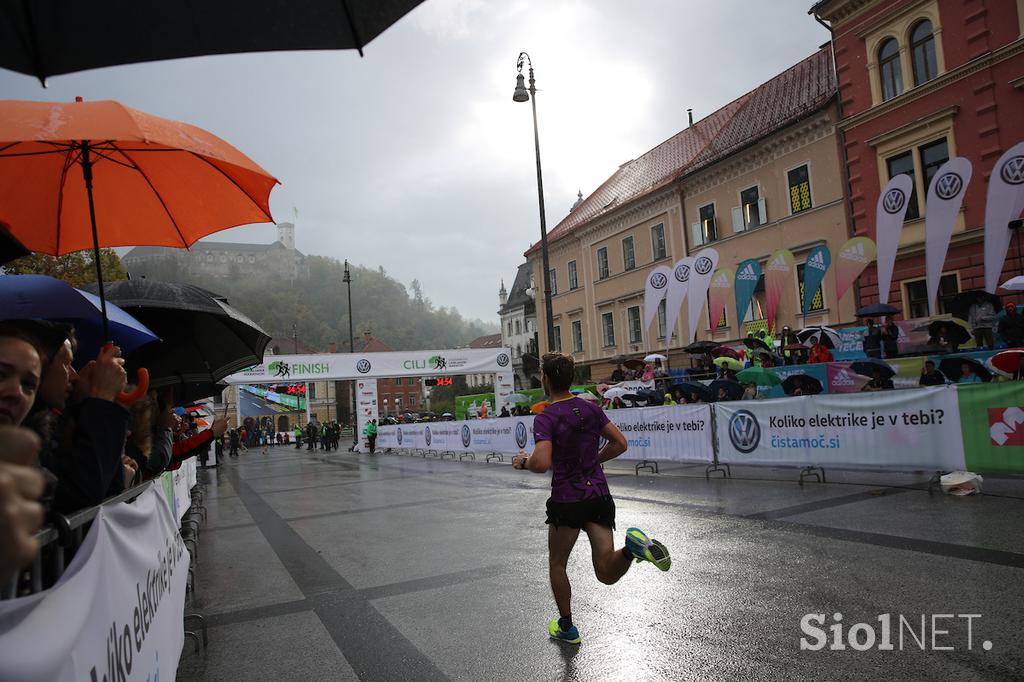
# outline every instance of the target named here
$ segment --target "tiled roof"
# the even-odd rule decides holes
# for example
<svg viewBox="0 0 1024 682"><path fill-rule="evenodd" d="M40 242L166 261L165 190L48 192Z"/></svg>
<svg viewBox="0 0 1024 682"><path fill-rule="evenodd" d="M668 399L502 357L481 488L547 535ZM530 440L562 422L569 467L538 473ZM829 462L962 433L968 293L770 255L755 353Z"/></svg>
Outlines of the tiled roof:
<svg viewBox="0 0 1024 682"><path fill-rule="evenodd" d="M579 227L684 176L694 173L822 108L837 93L830 51L825 47L794 66L682 131L641 156L620 166L609 178L550 231L549 241L560 239ZM527 254L539 248L539 243L532 245Z"/></svg>
<svg viewBox="0 0 1024 682"><path fill-rule="evenodd" d="M502 337L500 333L478 337L469 343L469 348L477 349L488 348L499 348L502 344Z"/></svg>
<svg viewBox="0 0 1024 682"><path fill-rule="evenodd" d="M354 352L392 352L394 349L380 339L369 335L365 335L354 339ZM347 347L348 343L339 344L339 346ZM341 352L345 352L343 349Z"/></svg>

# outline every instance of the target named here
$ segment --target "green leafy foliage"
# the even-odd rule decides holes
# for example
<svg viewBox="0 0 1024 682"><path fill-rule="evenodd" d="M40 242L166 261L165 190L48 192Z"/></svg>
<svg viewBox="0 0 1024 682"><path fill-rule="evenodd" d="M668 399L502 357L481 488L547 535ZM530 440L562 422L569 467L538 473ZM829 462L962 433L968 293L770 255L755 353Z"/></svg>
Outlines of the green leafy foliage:
<svg viewBox="0 0 1024 682"><path fill-rule="evenodd" d="M33 253L4 265L3 269L5 274L39 274L48 275L64 281L74 287L79 287L85 284L96 282L96 273L92 250L74 252L58 257L37 253ZM104 282L127 279L126 271L116 253L110 249L100 249L100 259Z"/></svg>

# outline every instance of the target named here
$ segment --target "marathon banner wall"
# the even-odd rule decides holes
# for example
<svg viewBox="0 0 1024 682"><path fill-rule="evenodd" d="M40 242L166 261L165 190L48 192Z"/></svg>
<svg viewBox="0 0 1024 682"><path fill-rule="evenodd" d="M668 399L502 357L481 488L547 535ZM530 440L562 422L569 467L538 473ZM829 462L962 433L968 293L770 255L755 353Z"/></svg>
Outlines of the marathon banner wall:
<svg viewBox="0 0 1024 682"><path fill-rule="evenodd" d="M623 409L608 412L608 417L624 433L630 448L619 458L711 462L713 457L710 405L683 405L677 406ZM416 449L440 451L487 453L494 452L503 453L532 452L535 445L533 433L533 416L452 422L437 422L382 426L378 433L377 448Z"/></svg>
<svg viewBox="0 0 1024 682"><path fill-rule="evenodd" d="M197 467L196 458L194 457L185 461L178 470L164 472L160 477L160 483L169 512L179 523L191 506L191 489L196 486L197 476Z"/></svg>
<svg viewBox="0 0 1024 682"><path fill-rule="evenodd" d="M302 355L267 355L265 362L227 377L223 381L228 384L314 381L411 376L434 376L496 373L509 370L511 362L511 350L504 348L491 349L469 349Z"/></svg>
<svg viewBox="0 0 1024 682"><path fill-rule="evenodd" d="M956 390L959 400L959 412L964 451L966 452L968 471L1024 473L1024 382L1016 381L956 386Z"/></svg>
<svg viewBox="0 0 1024 682"><path fill-rule="evenodd" d="M26 597L0 602L0 679L24 682L137 681L174 680L184 640L182 623L189 558L160 486L154 485L132 502L102 507L84 542L63 576L51 589Z"/></svg>
<svg viewBox="0 0 1024 682"><path fill-rule="evenodd" d="M854 394L837 394L715 404L719 459L730 464L767 464L856 466L874 468L894 467L933 470L961 470L966 466L956 388L938 387L908 391L888 391Z"/></svg>

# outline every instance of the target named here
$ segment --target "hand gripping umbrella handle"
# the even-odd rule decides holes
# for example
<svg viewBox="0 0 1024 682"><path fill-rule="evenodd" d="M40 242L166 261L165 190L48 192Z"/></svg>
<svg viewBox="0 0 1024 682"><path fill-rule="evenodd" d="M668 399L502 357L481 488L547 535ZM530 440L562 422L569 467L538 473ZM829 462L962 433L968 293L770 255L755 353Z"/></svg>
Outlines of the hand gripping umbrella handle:
<svg viewBox="0 0 1024 682"><path fill-rule="evenodd" d="M119 392L117 396L117 401L127 404L134 403L144 396L148 392L149 384L149 376L148 369L140 367L137 371L138 382L136 388L130 392Z"/></svg>

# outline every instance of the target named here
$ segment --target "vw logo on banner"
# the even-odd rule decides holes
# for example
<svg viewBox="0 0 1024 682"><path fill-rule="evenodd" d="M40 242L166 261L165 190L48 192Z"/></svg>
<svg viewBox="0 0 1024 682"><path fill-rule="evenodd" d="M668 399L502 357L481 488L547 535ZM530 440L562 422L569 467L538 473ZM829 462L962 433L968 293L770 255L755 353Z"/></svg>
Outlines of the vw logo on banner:
<svg viewBox="0 0 1024 682"><path fill-rule="evenodd" d="M652 274L650 281L652 287L659 290L664 288L668 284L668 279L662 272L656 272Z"/></svg>
<svg viewBox="0 0 1024 682"><path fill-rule="evenodd" d="M365 359L361 359L357 362L356 367L357 371L364 374L369 372L371 369L371 362Z"/></svg>
<svg viewBox="0 0 1024 682"><path fill-rule="evenodd" d="M504 367L508 365L510 361L508 354L500 353L495 360L500 367Z"/></svg>
<svg viewBox="0 0 1024 682"><path fill-rule="evenodd" d="M399 426L396 431L396 439L398 444L401 445L403 441L403 435L402 430Z"/></svg>
<svg viewBox="0 0 1024 682"><path fill-rule="evenodd" d="M760 441L761 431L759 423L755 415L747 410L737 410L729 420L728 432L731 443L737 451L746 454L756 449Z"/></svg>
<svg viewBox="0 0 1024 682"><path fill-rule="evenodd" d="M688 265L684 264L675 268L674 275L678 282L687 282L689 278L689 271L690 269Z"/></svg>
<svg viewBox="0 0 1024 682"><path fill-rule="evenodd" d="M694 268L699 274L706 275L711 269L713 265L712 260L706 256L702 256L695 261Z"/></svg>
<svg viewBox="0 0 1024 682"><path fill-rule="evenodd" d="M461 440L463 447L468 448L471 442L471 428L467 425L463 425L461 428Z"/></svg>
<svg viewBox="0 0 1024 682"><path fill-rule="evenodd" d="M430 427L426 426L424 430L424 436L426 445L429 446L431 443L431 436Z"/></svg>
<svg viewBox="0 0 1024 682"><path fill-rule="evenodd" d="M886 193L883 199L883 207L887 214L895 214L902 210L906 202L906 197L903 191L897 188L893 188Z"/></svg>
<svg viewBox="0 0 1024 682"><path fill-rule="evenodd" d="M520 421L516 423L514 435L516 444L520 449L524 449L526 447L528 440L528 434L526 425L524 422Z"/></svg>
<svg viewBox="0 0 1024 682"><path fill-rule="evenodd" d="M1010 185L1019 185L1024 183L1024 156L1014 156L1007 160L1003 165L1000 171L1001 178Z"/></svg>
<svg viewBox="0 0 1024 682"><path fill-rule="evenodd" d="M936 195L940 198L946 200L952 199L958 195L963 185L962 177L956 173L948 172L936 179Z"/></svg>

